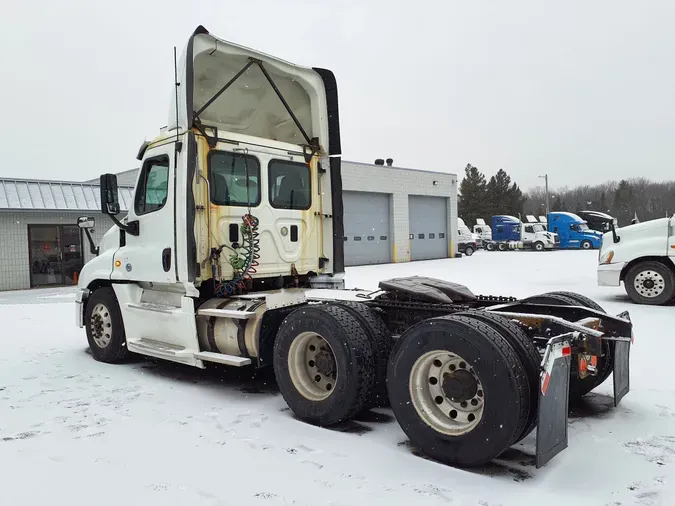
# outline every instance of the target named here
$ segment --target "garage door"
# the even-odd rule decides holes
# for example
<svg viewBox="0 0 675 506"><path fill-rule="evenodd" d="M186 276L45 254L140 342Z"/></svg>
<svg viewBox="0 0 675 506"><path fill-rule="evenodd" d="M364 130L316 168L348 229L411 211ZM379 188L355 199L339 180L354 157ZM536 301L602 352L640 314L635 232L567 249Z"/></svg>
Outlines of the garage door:
<svg viewBox="0 0 675 506"><path fill-rule="evenodd" d="M391 262L390 211L390 198L389 194L358 192L343 192L345 243L345 265L361 265L387 263Z"/></svg>
<svg viewBox="0 0 675 506"><path fill-rule="evenodd" d="M409 196L409 215L411 260L419 260L443 258L448 257L449 245L449 240L447 236L447 199L442 197Z"/></svg>

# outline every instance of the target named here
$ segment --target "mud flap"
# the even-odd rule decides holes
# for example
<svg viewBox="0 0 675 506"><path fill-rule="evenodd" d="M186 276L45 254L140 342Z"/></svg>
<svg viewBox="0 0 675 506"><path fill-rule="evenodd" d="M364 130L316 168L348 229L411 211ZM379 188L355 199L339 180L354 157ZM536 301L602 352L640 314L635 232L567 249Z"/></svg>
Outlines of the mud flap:
<svg viewBox="0 0 675 506"><path fill-rule="evenodd" d="M633 341L632 328L631 333L630 340L616 341L614 345L613 383L614 391L614 407L618 406L623 397L630 391L629 370L629 361L630 349ZM630 321L630 317L627 311L616 316Z"/></svg>
<svg viewBox="0 0 675 506"><path fill-rule="evenodd" d="M614 407L618 406L623 397L630 391L629 370L629 357L631 344L630 341L616 341L615 343L613 371L614 393Z"/></svg>
<svg viewBox="0 0 675 506"><path fill-rule="evenodd" d="M536 468L540 468L568 446L568 433L567 429L570 375L571 363L571 350L569 342L563 335L549 340L542 364L542 371L540 377L540 383L536 445Z"/></svg>

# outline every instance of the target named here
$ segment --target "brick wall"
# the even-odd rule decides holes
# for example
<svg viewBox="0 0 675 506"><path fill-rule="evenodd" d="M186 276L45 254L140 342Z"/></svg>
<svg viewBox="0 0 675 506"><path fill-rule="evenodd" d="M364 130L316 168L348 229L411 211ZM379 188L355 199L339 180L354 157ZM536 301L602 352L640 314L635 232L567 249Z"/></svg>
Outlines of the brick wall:
<svg viewBox="0 0 675 506"><path fill-rule="evenodd" d="M394 262L405 262L410 260L409 221L408 199L409 195L415 195L445 197L447 201L447 237L452 238L452 242L449 246L449 256L454 256L456 250L457 236L457 178L455 174L424 171L342 161L342 168L343 190L386 193L391 195L391 214L395 251Z"/></svg>
<svg viewBox="0 0 675 506"><path fill-rule="evenodd" d="M76 225L77 218L85 213L80 212L74 213L53 211L51 212L0 212L0 290L26 289L30 288L30 271L28 225ZM103 235L113 224L109 217L98 213L91 213L87 215L96 217L96 225L92 234L96 245L100 241ZM84 234L82 234L82 250L84 254L84 262L88 261L92 256L89 252L89 245Z"/></svg>

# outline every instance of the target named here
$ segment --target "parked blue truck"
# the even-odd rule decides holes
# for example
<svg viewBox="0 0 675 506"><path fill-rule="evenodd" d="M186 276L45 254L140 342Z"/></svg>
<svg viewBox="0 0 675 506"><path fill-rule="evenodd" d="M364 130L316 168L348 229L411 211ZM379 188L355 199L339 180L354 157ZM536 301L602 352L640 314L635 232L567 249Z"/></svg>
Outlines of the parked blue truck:
<svg viewBox="0 0 675 506"><path fill-rule="evenodd" d="M499 250L500 251L520 249L533 249L539 251L554 249L558 246L556 234L548 232L542 224L538 223L523 223L518 217L507 215L496 215L491 217L491 227L492 229L491 240L483 240L484 248L489 251Z"/></svg>
<svg viewBox="0 0 675 506"><path fill-rule="evenodd" d="M550 212L548 215L548 231L558 234L560 241L559 245L560 249L599 249L602 243L602 233L590 229L587 222L575 214L567 212Z"/></svg>

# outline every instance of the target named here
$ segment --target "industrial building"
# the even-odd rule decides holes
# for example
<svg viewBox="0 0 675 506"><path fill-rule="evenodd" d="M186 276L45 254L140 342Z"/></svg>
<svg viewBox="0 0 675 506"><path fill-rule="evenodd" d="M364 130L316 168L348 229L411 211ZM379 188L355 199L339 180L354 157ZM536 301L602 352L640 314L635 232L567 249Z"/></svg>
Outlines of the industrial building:
<svg viewBox="0 0 675 506"><path fill-rule="evenodd" d="M348 266L402 262L453 257L456 249L457 219L457 177L453 174L395 167L389 158L386 164L382 159L373 164L346 161L342 163L343 181L345 261ZM95 216L96 224L92 235L97 243L113 223L108 217L100 213L100 192L97 179L81 182L0 178L0 290L75 284L81 267L91 256L86 238L76 224L78 215ZM131 203L138 169L133 169L117 174L122 212L127 211Z"/></svg>

